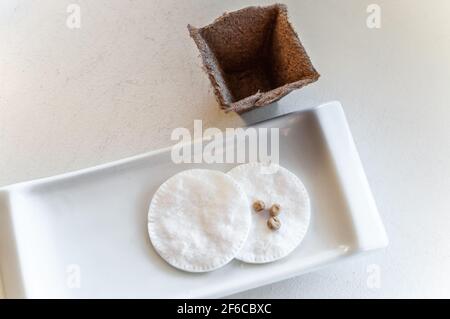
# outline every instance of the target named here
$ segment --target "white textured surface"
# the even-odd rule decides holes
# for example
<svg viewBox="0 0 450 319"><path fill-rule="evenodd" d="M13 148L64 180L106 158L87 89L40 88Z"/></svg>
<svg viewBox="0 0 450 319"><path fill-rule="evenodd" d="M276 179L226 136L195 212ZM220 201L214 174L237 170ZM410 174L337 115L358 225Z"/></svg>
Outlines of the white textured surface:
<svg viewBox="0 0 450 319"><path fill-rule="evenodd" d="M230 177L222 172L202 169L194 169L181 172L171 177L161 185L153 197L149 210L148 219L149 236L154 247L161 257L173 266L182 270L193 272L203 272L215 270L225 265L233 259L242 248L248 236L251 222L249 203L243 189Z"/></svg>
<svg viewBox="0 0 450 319"><path fill-rule="evenodd" d="M382 8L382 29L368 29L365 24L367 5L375 1L347 0L296 1L286 0L292 21L321 76L318 82L286 97L269 111L282 112L316 105L329 100L340 100L343 104L373 192L390 238L389 249L303 276L236 295L242 297L450 297L450 216L450 106L450 59L450 2L446 0L424 1L416 0L376 1ZM207 79L201 70L197 52L187 34L186 24L203 25L222 13L248 5L267 1L153 1L100 0L96 1L9 1L0 1L0 185L51 175L110 161L171 144L170 133L175 126L192 128L194 119L204 119L204 125L222 128L242 125L243 121L233 114L223 114L217 108ZM82 12L81 29L70 30L65 25L67 4L79 2ZM369 285L375 270L379 270L380 287ZM268 113L267 109L255 113Z"/></svg>
<svg viewBox="0 0 450 319"><path fill-rule="evenodd" d="M245 262L254 263L262 263L271 262L286 257L298 246L303 239L309 226L310 216L310 199L304 186L297 176L283 167L274 164L270 166L258 163L250 163L237 166L227 173L244 189L250 205L259 199L265 203L267 209L256 213L252 208L252 221L249 234L244 246L235 257ZM275 231L267 227L267 220L270 216L268 209L274 204L279 204L281 208L279 216L281 227Z"/></svg>

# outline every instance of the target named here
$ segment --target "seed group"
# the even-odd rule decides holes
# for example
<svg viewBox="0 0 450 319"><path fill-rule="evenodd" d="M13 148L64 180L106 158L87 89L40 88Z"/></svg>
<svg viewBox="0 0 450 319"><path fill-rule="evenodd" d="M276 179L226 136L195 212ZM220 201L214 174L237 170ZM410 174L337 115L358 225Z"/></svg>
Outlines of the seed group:
<svg viewBox="0 0 450 319"><path fill-rule="evenodd" d="M278 216L280 214L281 208L279 204L275 203L269 208L269 212L270 216L267 222L268 227L273 230L278 230L281 226L281 222ZM265 203L261 200L256 200L253 204L253 208L257 213L261 212L266 209L265 208Z"/></svg>

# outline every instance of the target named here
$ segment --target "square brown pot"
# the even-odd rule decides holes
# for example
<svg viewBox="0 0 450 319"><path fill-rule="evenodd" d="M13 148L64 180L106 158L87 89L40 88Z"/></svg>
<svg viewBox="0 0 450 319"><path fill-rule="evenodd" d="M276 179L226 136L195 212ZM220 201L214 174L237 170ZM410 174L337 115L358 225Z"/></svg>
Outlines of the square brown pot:
<svg viewBox="0 0 450 319"><path fill-rule="evenodd" d="M221 107L227 111L234 111L240 113L272 103L294 90L316 81L320 76L313 66L295 31L288 20L286 5L276 4L265 7L249 7L230 13L226 13L211 24L201 28L196 28L188 24L188 29L200 52L205 69L209 77L217 99Z"/></svg>

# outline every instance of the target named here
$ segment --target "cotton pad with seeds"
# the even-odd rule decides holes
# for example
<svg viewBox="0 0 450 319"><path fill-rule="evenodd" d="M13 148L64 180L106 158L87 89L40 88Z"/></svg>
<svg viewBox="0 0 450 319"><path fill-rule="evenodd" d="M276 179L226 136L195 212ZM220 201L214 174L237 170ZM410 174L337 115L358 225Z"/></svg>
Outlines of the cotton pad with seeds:
<svg viewBox="0 0 450 319"><path fill-rule="evenodd" d="M216 171L200 169L193 169L176 174L161 185L155 194L150 205L148 216L148 230L151 241L158 254L171 265L184 271L197 272L211 271L225 265L234 258L244 244L249 232L251 220L251 213L246 195L240 187L231 177L224 173Z"/></svg>
<svg viewBox="0 0 450 319"><path fill-rule="evenodd" d="M289 255L300 243L306 234L310 219L310 202L308 194L303 184L297 176L283 167L273 164L269 166L258 163L250 163L235 167L228 174L240 184L248 196L249 204L262 199L266 207L270 207L274 204L280 205L280 210L277 218L281 225L278 229L274 230L275 227L268 227L268 221L270 217L268 210L257 212L252 209L252 223L246 243L235 258L250 263L263 263L275 261Z"/></svg>

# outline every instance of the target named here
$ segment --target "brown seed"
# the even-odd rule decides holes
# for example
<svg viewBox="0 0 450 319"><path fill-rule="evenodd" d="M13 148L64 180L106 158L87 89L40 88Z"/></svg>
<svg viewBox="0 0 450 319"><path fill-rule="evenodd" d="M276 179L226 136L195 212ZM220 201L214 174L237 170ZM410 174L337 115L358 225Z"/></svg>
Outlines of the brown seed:
<svg viewBox="0 0 450 319"><path fill-rule="evenodd" d="M270 217L267 222L268 227L273 230L277 230L281 227L281 223L279 218L274 216L272 217Z"/></svg>
<svg viewBox="0 0 450 319"><path fill-rule="evenodd" d="M258 200L253 203L253 207L256 212L259 212L265 209L265 205L263 201L259 200Z"/></svg>
<svg viewBox="0 0 450 319"><path fill-rule="evenodd" d="M274 217L279 215L280 213L281 208L279 204L274 204L270 207L269 211L271 216L275 216Z"/></svg>

